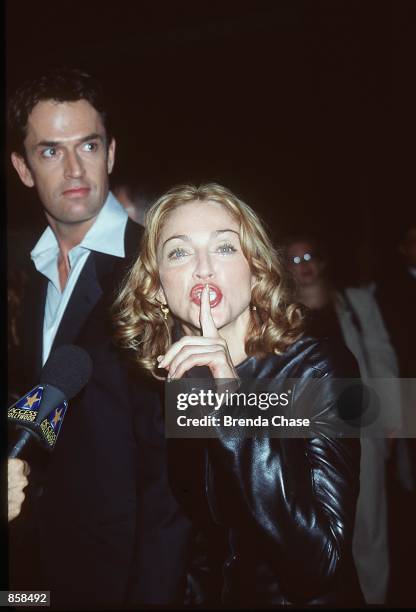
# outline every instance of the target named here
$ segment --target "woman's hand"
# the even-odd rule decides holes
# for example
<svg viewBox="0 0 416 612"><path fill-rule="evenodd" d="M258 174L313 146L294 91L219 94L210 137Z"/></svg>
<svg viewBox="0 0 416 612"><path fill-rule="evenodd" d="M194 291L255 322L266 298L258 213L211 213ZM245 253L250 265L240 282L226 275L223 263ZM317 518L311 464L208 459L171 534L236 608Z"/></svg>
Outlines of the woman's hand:
<svg viewBox="0 0 416 612"><path fill-rule="evenodd" d="M185 372L196 366L208 366L214 378L239 379L233 365L226 342L219 334L212 317L209 299L209 287L206 283L201 295L200 316L202 336L185 336L171 346L157 366L167 369L169 373L168 380L181 378Z"/></svg>

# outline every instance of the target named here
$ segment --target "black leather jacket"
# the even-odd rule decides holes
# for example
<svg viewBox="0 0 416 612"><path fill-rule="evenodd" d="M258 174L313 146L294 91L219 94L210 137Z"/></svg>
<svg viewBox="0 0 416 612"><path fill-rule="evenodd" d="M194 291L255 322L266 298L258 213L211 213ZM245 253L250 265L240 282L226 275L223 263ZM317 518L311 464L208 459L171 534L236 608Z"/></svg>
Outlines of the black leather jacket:
<svg viewBox="0 0 416 612"><path fill-rule="evenodd" d="M359 439L331 436L331 432L307 438L273 438L262 435L241 438L235 430L228 434L222 432L216 439L186 439L169 441L171 479L174 492L190 515L198 531L189 579L188 604L222 604L242 607L292 604L303 605L360 605L364 603L352 557L352 536L359 485L360 445ZM281 355L269 355L263 359L250 357L237 367L239 378L272 379L275 387L289 379L298 379L299 387L312 378L323 379L322 392L315 398L310 412L324 416L330 425L338 392L334 380L341 378L359 378L358 368L352 355L342 346L335 347L324 341L304 336Z"/></svg>

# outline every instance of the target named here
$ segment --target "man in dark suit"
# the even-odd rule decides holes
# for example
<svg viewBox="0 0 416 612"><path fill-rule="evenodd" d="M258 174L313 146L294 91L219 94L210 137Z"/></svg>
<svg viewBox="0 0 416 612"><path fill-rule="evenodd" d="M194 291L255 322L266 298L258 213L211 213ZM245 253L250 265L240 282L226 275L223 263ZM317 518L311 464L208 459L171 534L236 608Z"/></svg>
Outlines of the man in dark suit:
<svg viewBox="0 0 416 612"><path fill-rule="evenodd" d="M22 379L25 390L37 383L40 371L51 351L61 345L75 342L87 349L94 361L91 381L69 408L53 454L49 459L35 446L28 457L32 470L32 495L20 525L15 520L17 539L12 538L12 588L45 588L51 591L52 607L69 609L179 603L184 589L186 553L189 523L180 513L168 485L163 427L159 397L153 387L119 353L112 342L111 305L123 275L138 249L142 228L131 221L109 190L109 177L115 160L115 145L101 87L91 76L78 70L60 69L23 84L15 94L10 105L12 164L26 187L35 187L49 225L30 254L34 265L26 293L22 356Z"/></svg>
<svg viewBox="0 0 416 612"><path fill-rule="evenodd" d="M382 278L379 284L376 295L379 301L383 316L399 359L400 373L402 378L416 378L416 319L415 315L416 305L416 221L408 224L401 237L398 247L399 252L402 258L402 265L393 270L391 274Z"/></svg>
<svg viewBox="0 0 416 612"><path fill-rule="evenodd" d="M390 270L386 269L378 285L376 294L385 323L398 358L401 381L403 424L402 433L405 437L394 440L390 457L389 488L392 571L389 600L392 606L402 606L415 605L413 558L416 543L416 528L414 522L416 510L416 440L413 436L415 428L416 384L416 242L416 222L414 218L403 222L398 242L398 251L402 260L392 265Z"/></svg>

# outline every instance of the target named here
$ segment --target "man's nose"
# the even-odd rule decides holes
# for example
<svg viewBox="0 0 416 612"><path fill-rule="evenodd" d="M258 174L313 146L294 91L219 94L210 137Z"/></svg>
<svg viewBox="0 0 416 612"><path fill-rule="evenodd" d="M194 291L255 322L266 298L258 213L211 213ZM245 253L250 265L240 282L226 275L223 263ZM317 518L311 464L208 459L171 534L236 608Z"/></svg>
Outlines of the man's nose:
<svg viewBox="0 0 416 612"><path fill-rule="evenodd" d="M81 177L84 173L84 169L82 161L76 152L68 152L65 159L65 178L77 178Z"/></svg>

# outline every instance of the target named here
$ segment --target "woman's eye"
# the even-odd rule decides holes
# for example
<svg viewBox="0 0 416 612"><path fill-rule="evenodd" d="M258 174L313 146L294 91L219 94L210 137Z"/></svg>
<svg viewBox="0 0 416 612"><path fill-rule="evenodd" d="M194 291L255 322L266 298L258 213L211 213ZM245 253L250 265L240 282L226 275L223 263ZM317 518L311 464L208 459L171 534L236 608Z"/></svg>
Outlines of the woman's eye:
<svg viewBox="0 0 416 612"><path fill-rule="evenodd" d="M236 252L238 250L231 244L223 244L218 247L217 251L221 253L222 254L227 254Z"/></svg>
<svg viewBox="0 0 416 612"><path fill-rule="evenodd" d="M41 155L45 158L53 158L55 155L56 157L56 148L54 147L49 147L47 148L42 150Z"/></svg>
<svg viewBox="0 0 416 612"><path fill-rule="evenodd" d="M168 259L180 259L186 256L187 254L187 252L182 248L175 248L175 249L171 251L168 255Z"/></svg>

